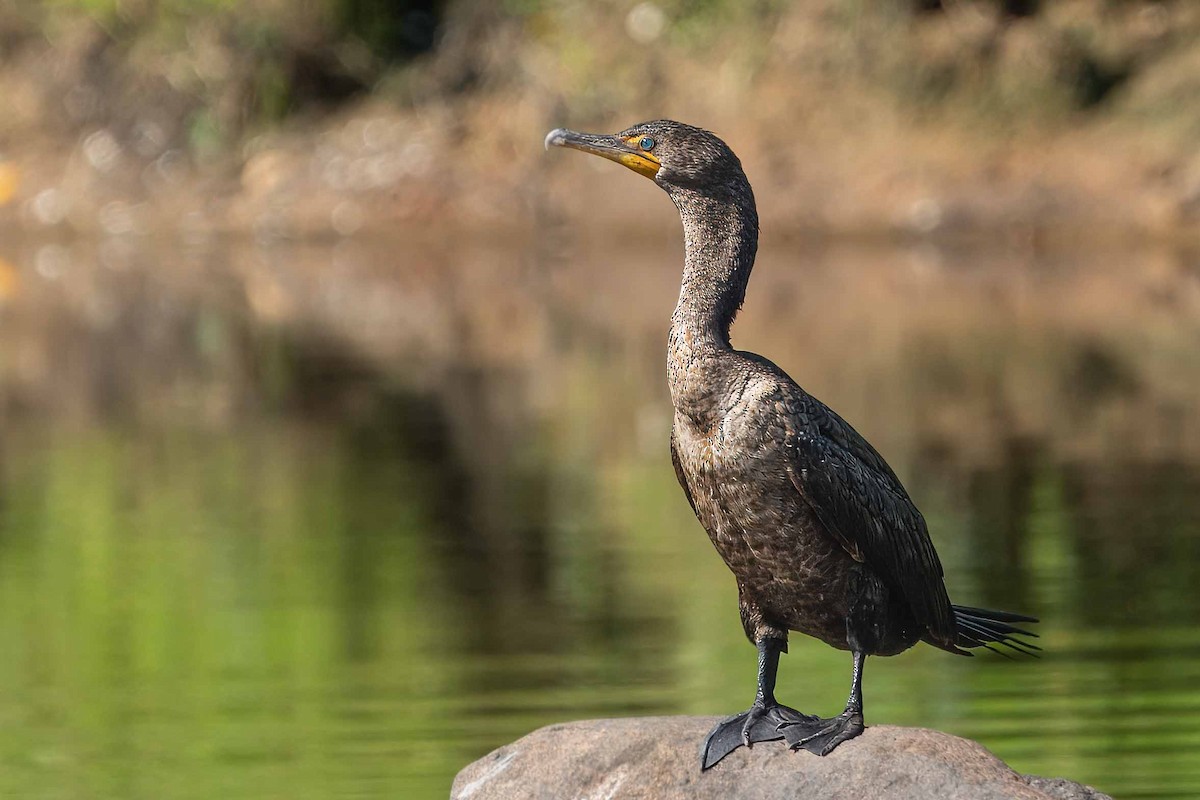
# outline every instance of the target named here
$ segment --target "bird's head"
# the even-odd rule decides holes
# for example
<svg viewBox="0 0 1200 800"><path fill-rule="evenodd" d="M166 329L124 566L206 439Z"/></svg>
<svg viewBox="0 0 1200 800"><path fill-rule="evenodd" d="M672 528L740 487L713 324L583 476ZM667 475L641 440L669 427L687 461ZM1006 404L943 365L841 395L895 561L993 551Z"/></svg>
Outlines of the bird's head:
<svg viewBox="0 0 1200 800"><path fill-rule="evenodd" d="M635 125L615 135L582 133L560 128L550 132L545 139L546 147L556 146L572 148L613 160L654 181L669 192L675 189L716 190L743 186L746 181L739 159L720 138L706 130L670 120L656 120Z"/></svg>

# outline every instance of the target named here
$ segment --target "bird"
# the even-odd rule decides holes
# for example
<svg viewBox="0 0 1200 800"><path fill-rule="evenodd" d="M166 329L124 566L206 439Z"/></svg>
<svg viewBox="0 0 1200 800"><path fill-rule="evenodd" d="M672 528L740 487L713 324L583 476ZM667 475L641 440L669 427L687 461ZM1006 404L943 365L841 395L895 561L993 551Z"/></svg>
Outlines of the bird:
<svg viewBox="0 0 1200 800"><path fill-rule="evenodd" d="M667 378L674 412L669 447L677 478L692 510L736 580L741 624L758 654L756 693L749 710L719 721L701 745L701 769L707 771L740 746L783 739L791 747L824 756L864 731L862 680L866 657L896 655L922 642L958 655L972 655L973 648L1001 649L1034 656L1040 648L1026 638L1037 635L1017 625L1039 621L1028 615L950 604L943 570L923 517L894 471L872 445L838 414L799 386L785 371L763 356L732 348L730 328L742 305L758 247L759 223L753 191L737 155L711 131L667 119L639 123L613 136L556 128L545 137L545 147L571 148L619 163L662 187L679 211L686 244L681 288L668 333ZM774 694L780 654L787 652L790 631L805 634L851 654L851 691L843 712L829 719L807 714L778 702Z"/></svg>

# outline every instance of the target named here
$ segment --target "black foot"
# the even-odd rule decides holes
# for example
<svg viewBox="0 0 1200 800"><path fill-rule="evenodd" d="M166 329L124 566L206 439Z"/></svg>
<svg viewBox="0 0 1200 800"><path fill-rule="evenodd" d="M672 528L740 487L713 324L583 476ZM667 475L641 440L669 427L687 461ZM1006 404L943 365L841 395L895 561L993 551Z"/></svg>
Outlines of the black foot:
<svg viewBox="0 0 1200 800"><path fill-rule="evenodd" d="M865 728L862 713L855 711L847 711L836 717L829 719L813 719L809 721L785 724L780 730L793 750L804 749L821 756L829 754L840 744L861 734Z"/></svg>
<svg viewBox="0 0 1200 800"><path fill-rule="evenodd" d="M820 722L819 718L801 713L789 707L777 704L770 706L753 705L748 711L728 718L717 724L706 739L701 750L702 770L707 770L739 746L752 746L755 742L775 741L785 738L784 727L791 725L812 725Z"/></svg>

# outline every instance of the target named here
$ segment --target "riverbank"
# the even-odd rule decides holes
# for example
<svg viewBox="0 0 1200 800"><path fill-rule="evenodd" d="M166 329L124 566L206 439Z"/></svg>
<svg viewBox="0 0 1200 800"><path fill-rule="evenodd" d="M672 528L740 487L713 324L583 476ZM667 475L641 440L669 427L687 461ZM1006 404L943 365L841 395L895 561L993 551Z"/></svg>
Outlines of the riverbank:
<svg viewBox="0 0 1200 800"><path fill-rule="evenodd" d="M123 30L80 12L49 22L30 13L9 25L0 89L13 98L12 113L0 127L0 231L103 236L237 234L263 240L334 237L434 224L513 235L536 235L548 215L563 214L599 229L654 229L625 181L588 178L588 193L576 189L599 165L544 155L541 139L548 128L618 129L645 117L676 116L720 132L744 159L768 230L880 236L972 235L981 231L1074 231L1076 236L1196 240L1200 219L1200 156L1192 145L1199 127L1200 10L1188 4L1070 2L1025 15L1004 14L985 4L956 3L934 13L864 11L831 0L795 8L770 3L752 12L717 3L704 14L645 3L632 10L621 3L541 5L491 13L465 1L446 5L438 47L411 60L377 65L359 88L333 98L311 98L285 81L273 106L260 72L276 62L291 64L306 38L284 27L273 50L238 46L237 25L265 25L262 8L250 22L229 11L214 18L181 14L175 35L134 17Z"/></svg>

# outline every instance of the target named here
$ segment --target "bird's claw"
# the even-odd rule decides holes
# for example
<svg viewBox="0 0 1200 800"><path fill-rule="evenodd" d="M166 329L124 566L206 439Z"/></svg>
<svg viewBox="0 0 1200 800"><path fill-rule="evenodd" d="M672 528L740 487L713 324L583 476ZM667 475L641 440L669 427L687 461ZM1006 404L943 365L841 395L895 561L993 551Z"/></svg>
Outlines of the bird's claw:
<svg viewBox="0 0 1200 800"><path fill-rule="evenodd" d="M765 705L755 703L746 713L744 722L742 728L742 744L748 748L752 747L753 743L752 732L756 724L763 719L769 714L770 708ZM778 725L775 730L778 731Z"/></svg>
<svg viewBox="0 0 1200 800"><path fill-rule="evenodd" d="M810 722L791 723L783 725L780 729L792 750L804 749L817 755L826 756L839 745L861 734L865 728L861 712L848 710L839 716L828 719L816 719Z"/></svg>

